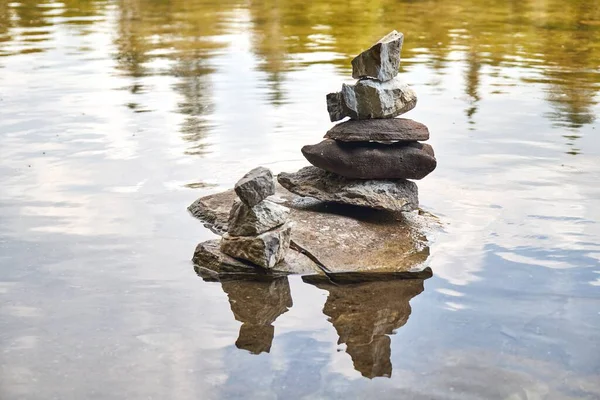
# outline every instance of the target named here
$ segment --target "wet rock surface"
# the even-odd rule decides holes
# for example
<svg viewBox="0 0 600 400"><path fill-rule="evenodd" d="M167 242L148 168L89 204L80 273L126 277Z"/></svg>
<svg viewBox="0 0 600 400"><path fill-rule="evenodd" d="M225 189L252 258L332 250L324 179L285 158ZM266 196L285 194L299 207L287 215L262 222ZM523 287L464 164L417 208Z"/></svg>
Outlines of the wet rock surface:
<svg viewBox="0 0 600 400"><path fill-rule="evenodd" d="M381 39L369 49L356 56L352 61L352 76L356 79L367 77L373 78L382 81L387 81L393 79L398 73L401 56L400 58L404 35L394 30Z"/></svg>
<svg viewBox="0 0 600 400"><path fill-rule="evenodd" d="M275 192L274 179L272 172L268 169L263 167L257 167L252 170L242 177L235 185L234 190L242 202L250 207L252 207L259 203Z"/></svg>
<svg viewBox="0 0 600 400"><path fill-rule="evenodd" d="M306 159L315 166L330 172L350 178L361 179L422 179L436 168L437 163L431 146L417 142L385 144L379 143L366 143L340 142L331 139L327 139L317 144L304 146L302 152Z"/></svg>
<svg viewBox="0 0 600 400"><path fill-rule="evenodd" d="M327 108L332 122L348 117L354 120L360 120L382 118L393 118L409 111L415 107L417 103L417 98L416 94L407 84L403 83L399 77L396 77L389 81L385 82L369 79L364 79L359 81L354 85L343 84L341 92L337 93L331 93L327 95Z"/></svg>
<svg viewBox="0 0 600 400"><path fill-rule="evenodd" d="M288 190L301 196L310 197L320 200L365 207L393 212L410 211L418 208L418 189L415 183L407 180L362 180L346 178L316 167L306 167L294 173L281 173L278 177L278 182Z"/></svg>
<svg viewBox="0 0 600 400"><path fill-rule="evenodd" d="M391 119L379 119L355 121L351 120L337 124L325 134L324 138L350 142L362 142L379 141L384 142L399 141L403 142L420 141L425 141L429 139L429 129L423 124L410 119L400 118L393 118Z"/></svg>
<svg viewBox="0 0 600 400"><path fill-rule="evenodd" d="M235 258L244 260L261 267L269 269L273 268L278 263L283 260L289 247L290 241L291 226L287 224L256 236L232 236L228 234L224 235L221 242L220 250L225 254Z"/></svg>
<svg viewBox="0 0 600 400"><path fill-rule="evenodd" d="M231 209L228 225L228 233L233 236L256 236L280 226L284 224L289 216L290 210L285 207L267 200L265 200L252 207L250 207L240 201L235 201Z"/></svg>
<svg viewBox="0 0 600 400"><path fill-rule="evenodd" d="M275 274L279 272L322 275L328 281L339 278L338 283L356 282L364 280L385 280L418 277L425 278L431 276L431 272L424 264L428 257L429 250L424 232L433 229L438 223L433 219L413 213L402 215L365 208L319 201L300 197L277 185L276 195L271 198L290 209L289 223L293 225L291 236L291 247L285 259L272 270L263 270L222 254L218 247L219 240L201 243L196 249L194 261L208 275L212 274L216 276L251 274L253 270L258 274ZM228 230L229 206L235 200L235 192L231 190L198 199L187 209L215 232L222 234ZM330 277L323 274L323 268L330 272Z"/></svg>

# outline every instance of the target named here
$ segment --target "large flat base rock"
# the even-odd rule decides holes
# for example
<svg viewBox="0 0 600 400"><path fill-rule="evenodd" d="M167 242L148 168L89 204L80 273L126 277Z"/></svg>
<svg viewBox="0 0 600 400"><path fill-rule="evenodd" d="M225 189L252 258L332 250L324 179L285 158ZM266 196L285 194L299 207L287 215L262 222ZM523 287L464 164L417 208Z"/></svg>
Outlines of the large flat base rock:
<svg viewBox="0 0 600 400"><path fill-rule="evenodd" d="M431 229L435 222L416 213L402 215L365 208L318 201L297 196L277 184L276 194L269 199L291 208L289 220L292 225L291 246L284 261L276 265L273 271L266 271L222 254L219 249L219 241L201 243L196 250L194 261L198 268L209 276L211 272L216 276L227 274L273 274L282 273L317 274L323 275L325 279L334 280L339 277L339 282L360 282L363 273L366 280L377 280L379 275L383 280L399 278L428 278L432 271L424 265L429 253L424 230ZM188 209L193 215L200 219L215 233L223 234L227 229L230 208L235 198L235 192L231 190L197 199ZM323 269L329 273L327 277L322 274Z"/></svg>

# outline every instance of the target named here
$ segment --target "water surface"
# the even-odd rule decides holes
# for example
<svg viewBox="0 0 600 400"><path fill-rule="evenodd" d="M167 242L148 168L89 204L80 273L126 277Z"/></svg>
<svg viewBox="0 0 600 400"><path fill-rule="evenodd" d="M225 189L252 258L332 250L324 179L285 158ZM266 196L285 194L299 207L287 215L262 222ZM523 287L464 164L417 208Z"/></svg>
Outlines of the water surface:
<svg viewBox="0 0 600 400"><path fill-rule="evenodd" d="M240 398L597 399L600 393L600 125L600 8L595 0L495 2L474 0L436 1L335 1L87 0L52 1L0 1L0 397L10 399L229 399ZM428 261L435 277L424 282L390 282L343 288L304 283L299 276L267 282L206 282L197 276L190 261L196 243L216 237L186 212L186 206L198 197L229 188L245 171L262 164L277 172L295 170L307 164L298 149L319 141L330 126L323 96L351 80L350 59L393 28L406 33L401 72L420 97L418 107L405 116L429 125L438 160L438 170L419 183L421 208L439 217L443 228L433 235Z"/></svg>

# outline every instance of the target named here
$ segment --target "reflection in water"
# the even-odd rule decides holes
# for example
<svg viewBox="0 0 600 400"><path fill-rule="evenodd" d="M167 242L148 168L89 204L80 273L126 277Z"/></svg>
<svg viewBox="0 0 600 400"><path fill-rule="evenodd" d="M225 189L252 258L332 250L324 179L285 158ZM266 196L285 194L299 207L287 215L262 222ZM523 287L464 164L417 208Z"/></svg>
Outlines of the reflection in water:
<svg viewBox="0 0 600 400"><path fill-rule="evenodd" d="M390 339L388 335L393 334L395 330L405 325L411 313L411 308L409 301L424 290L423 280L416 279L412 280L399 280L384 282L372 282L340 286L329 283L317 283L316 286L329 292L323 311L327 316L339 335L339 344L345 343L347 353L351 356L355 368L364 376L369 378L380 377L391 377L392 371Z"/></svg>
<svg viewBox="0 0 600 400"><path fill-rule="evenodd" d="M445 82L444 75L449 65L459 59L465 64L464 93L469 97L466 112L469 122L475 125L478 104L483 94L482 75L508 78L499 68L518 68L523 70L510 78L509 86L531 83L544 85L545 99L554 109L545 115L556 124L574 131L595 120L593 109L600 86L597 60L600 56L600 8L591 0L564 1L560 0L482 3L473 0L420 2L385 0L370 1L365 4L340 1L311 1L290 0L283 2L255 1L248 3L234 0L223 2L201 0L160 2L140 0L122 0L115 3L116 13L102 0L85 0L46 4L41 8L35 1L3 2L0 6L0 56L45 51L43 42L52 40L46 28L63 17L66 24L92 24L96 21L116 15L115 59L118 69L132 78L131 93L139 93L140 78L147 76L171 76L179 79L174 88L183 98L178 104L179 112L187 117L180 128L183 138L192 144L188 154L206 154L206 132L212 127L207 121L213 107L210 90L214 61L234 63L245 50L237 38L214 40L232 33L226 30L227 23L240 25L249 32L249 51L256 59L256 69L266 74L266 100L276 106L286 103L284 85L289 73L301 67L323 63L333 64L347 75L351 58L389 30L390 25L410 35L403 48L403 69L425 62L440 77L432 83L443 88ZM577 154L578 150L570 140L569 152ZM134 111L147 110L132 101ZM460 27L454 21L465 21ZM389 13L391 8L402 12Z"/></svg>
<svg viewBox="0 0 600 400"><path fill-rule="evenodd" d="M287 277L271 278L267 277L260 280L255 280L251 277L247 279L242 278L238 275L237 279L231 280L223 279L221 283L223 291L227 294L230 306L236 320L242 323L236 343L236 347L246 350L253 354L259 354L263 352L269 353L274 336L274 328L273 324L278 317L288 311L293 306L289 284ZM200 270L195 270L205 281L214 281L214 276L203 275Z"/></svg>

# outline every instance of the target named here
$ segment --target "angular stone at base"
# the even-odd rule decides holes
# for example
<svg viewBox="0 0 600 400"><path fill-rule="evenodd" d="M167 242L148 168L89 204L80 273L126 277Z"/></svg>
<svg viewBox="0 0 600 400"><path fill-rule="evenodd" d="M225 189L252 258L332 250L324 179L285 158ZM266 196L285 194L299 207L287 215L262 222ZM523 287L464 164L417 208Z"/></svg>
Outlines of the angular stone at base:
<svg viewBox="0 0 600 400"><path fill-rule="evenodd" d="M429 129L423 124L410 119L400 118L393 118L391 119L383 119L361 120L359 121L351 120L337 124L327 132L324 138L348 142L367 142L371 141L386 142L399 141L403 142L418 141L425 141L429 139Z"/></svg>
<svg viewBox="0 0 600 400"><path fill-rule="evenodd" d="M295 251L289 251L284 260L277 264L274 269L267 270L252 264L246 261L239 260L222 253L220 249L220 238L199 243L196 248L192 260L195 265L196 272L205 280L215 280L219 281L235 279L259 279L263 277L267 279L290 274L317 274L321 273L321 269L312 261L304 255ZM233 190L224 193L233 193ZM220 215L216 219L221 220ZM226 218L222 223L226 224Z"/></svg>
<svg viewBox="0 0 600 400"><path fill-rule="evenodd" d="M265 200L252 207L250 207L240 201L235 201L231 211L228 226L228 233L232 236L256 236L282 225L286 222L290 212L289 208L280 205L267 200Z"/></svg>
<svg viewBox="0 0 600 400"><path fill-rule="evenodd" d="M319 200L366 207L394 212L409 211L418 208L418 189L416 183L405 180L367 180L349 179L313 166L308 166L294 173L282 173L278 175L278 180L281 185L290 191L302 196L315 198Z"/></svg>
<svg viewBox="0 0 600 400"><path fill-rule="evenodd" d="M278 263L283 260L289 247L290 243L291 226L288 223L282 226L257 236L232 236L228 234L224 235L222 239L220 248L223 253L232 257L248 261L263 268L272 269Z"/></svg>
<svg viewBox="0 0 600 400"><path fill-rule="evenodd" d="M270 170L264 167L257 167L250 171L245 175L235 184L234 189L240 200L250 207L254 206L269 196L275 194L275 187L273 174Z"/></svg>
<svg viewBox="0 0 600 400"><path fill-rule="evenodd" d="M354 120L359 120L385 118L393 118L409 111L415 107L417 102L417 98L416 94L408 85L403 83L398 76L388 82L381 82L370 79L364 79L359 81L354 85L343 84L341 92L337 93L331 93L327 95L327 108L332 122L348 117Z"/></svg>
<svg viewBox="0 0 600 400"><path fill-rule="evenodd" d="M360 54L352 60L352 76L356 79L367 77L374 78L381 81L387 81L392 79L398 74L400 62L400 55L403 43L404 35L394 30L381 39L369 49Z"/></svg>
<svg viewBox="0 0 600 400"><path fill-rule="evenodd" d="M387 144L368 142L339 142L332 139L327 139L315 145L307 145L302 148L302 153L309 162L317 167L349 178L360 179L422 179L436 168L437 163L431 146L416 142Z"/></svg>

